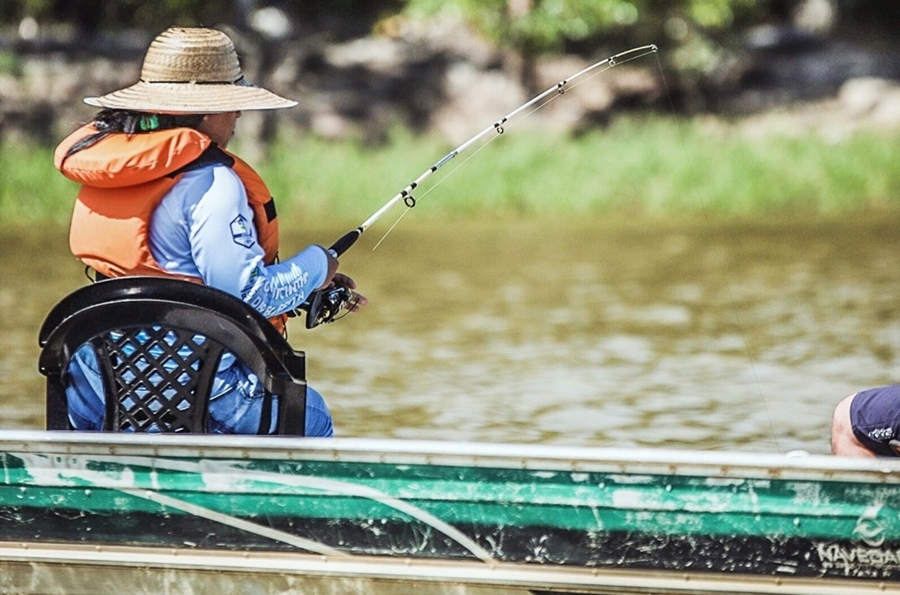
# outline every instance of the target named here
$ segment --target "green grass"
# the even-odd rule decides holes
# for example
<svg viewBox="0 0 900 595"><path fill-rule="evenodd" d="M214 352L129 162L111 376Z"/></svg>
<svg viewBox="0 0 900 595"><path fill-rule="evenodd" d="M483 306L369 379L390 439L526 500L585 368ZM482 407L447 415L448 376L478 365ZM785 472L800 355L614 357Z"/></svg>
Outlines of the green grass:
<svg viewBox="0 0 900 595"><path fill-rule="evenodd" d="M35 146L19 142L5 142L0 147L0 214L0 221L9 225L39 222L68 222L72 209L73 202L78 190L78 185L64 178L53 166L53 148Z"/></svg>
<svg viewBox="0 0 900 595"><path fill-rule="evenodd" d="M792 136L775 133L751 136L729 127L710 132L702 123L671 119L622 119L607 128L576 137L544 135L510 130L505 135L492 137L486 146L474 146L447 163L417 189L419 216L469 216L500 215L537 216L613 214L663 216L700 214L725 217L796 214L833 215L858 211L900 209L900 169L895 165L900 149L900 138L894 134L859 133L834 143L813 132ZM433 139L397 134L387 146L376 148L333 144L309 139L298 147L276 146L273 159L262 168L290 209L301 204L306 214L365 218L453 148Z"/></svg>
<svg viewBox="0 0 900 595"><path fill-rule="evenodd" d="M14 52L6 50L0 50L0 73L5 74L9 74L18 77L22 76L23 67L21 58Z"/></svg>
<svg viewBox="0 0 900 595"><path fill-rule="evenodd" d="M839 215L863 211L900 210L900 169L896 165L900 139L897 134L857 133L834 143L811 131L800 135L743 133L736 127L718 126L712 129L701 121L654 118L619 118L611 126L576 137L540 134L524 129L512 130L471 147L442 167L416 190L418 217L521 217L625 215L629 217L693 216ZM278 201L281 212L307 220L362 221L454 147L435 139L397 130L383 146L368 146L354 142L330 142L310 136L289 142L280 140L263 163L256 163ZM67 221L77 188L53 170L51 149L8 144L0 146L3 174L0 178L0 215L3 221ZM239 138L233 147L240 153Z"/></svg>

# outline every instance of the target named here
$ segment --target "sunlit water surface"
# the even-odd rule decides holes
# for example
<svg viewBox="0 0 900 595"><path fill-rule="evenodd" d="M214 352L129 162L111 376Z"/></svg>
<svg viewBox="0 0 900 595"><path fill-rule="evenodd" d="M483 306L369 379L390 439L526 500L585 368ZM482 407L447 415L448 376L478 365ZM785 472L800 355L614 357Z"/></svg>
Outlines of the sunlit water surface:
<svg viewBox="0 0 900 595"><path fill-rule="evenodd" d="M310 383L327 397L340 436L613 446L827 452L831 414L837 400L860 388L896 381L900 338L899 218L833 222L792 221L775 224L692 222L609 223L596 216L594 221L439 223L408 218L373 252L372 247L383 231L371 228L341 262L344 270L355 277L371 305L362 313L307 332L300 320L291 321L289 340L308 354ZM87 281L79 264L69 255L65 229L0 230L0 279L0 428L43 428L43 379L37 371L37 331L45 314L59 298ZM327 244L346 230L328 228L285 237L283 252L295 251L310 241Z"/></svg>

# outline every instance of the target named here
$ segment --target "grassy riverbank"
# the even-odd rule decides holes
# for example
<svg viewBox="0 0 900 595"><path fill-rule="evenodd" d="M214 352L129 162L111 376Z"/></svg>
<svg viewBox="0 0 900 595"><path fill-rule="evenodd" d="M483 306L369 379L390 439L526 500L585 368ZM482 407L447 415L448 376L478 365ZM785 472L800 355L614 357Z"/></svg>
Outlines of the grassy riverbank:
<svg viewBox="0 0 900 595"><path fill-rule="evenodd" d="M419 202L417 216L585 216L605 214L636 216L684 215L749 216L789 214L834 215L863 211L900 209L900 168L895 164L900 150L900 136L894 133L861 132L832 137L813 131L756 130L704 120L647 119L619 118L610 126L576 137L542 135L522 128L491 138L486 146L474 146L443 166L414 193ZM278 200L282 213L317 219L363 220L452 148L437 140L397 132L388 144L371 148L348 142L334 143L310 137L278 143L266 161L256 163ZM0 149L0 217L4 222L67 221L76 187L52 169L52 149L6 143ZM240 153L240 138L233 148Z"/></svg>

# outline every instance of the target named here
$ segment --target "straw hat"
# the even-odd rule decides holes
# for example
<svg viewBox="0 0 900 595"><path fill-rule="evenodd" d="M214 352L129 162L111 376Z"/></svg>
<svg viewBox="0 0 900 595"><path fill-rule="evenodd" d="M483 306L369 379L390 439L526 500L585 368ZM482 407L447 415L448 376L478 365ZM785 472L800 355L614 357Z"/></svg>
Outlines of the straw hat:
<svg viewBox="0 0 900 595"><path fill-rule="evenodd" d="M251 84L243 77L235 48L230 38L220 31L203 28L180 28L174 27L162 32L150 45L144 58L139 83L98 97L86 97L83 102L96 107L171 114L216 113L235 111L277 109L295 106L297 102L283 98L269 91Z"/></svg>

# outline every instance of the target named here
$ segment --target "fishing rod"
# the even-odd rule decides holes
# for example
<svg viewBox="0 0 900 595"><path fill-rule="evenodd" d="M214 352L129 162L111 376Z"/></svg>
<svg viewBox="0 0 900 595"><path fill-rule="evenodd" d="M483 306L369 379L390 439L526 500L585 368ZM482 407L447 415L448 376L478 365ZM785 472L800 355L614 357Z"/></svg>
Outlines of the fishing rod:
<svg viewBox="0 0 900 595"><path fill-rule="evenodd" d="M356 228L348 232L331 245L329 250L336 259L352 247L364 232L397 203L402 200L408 208L415 207L416 201L413 192L422 182L451 160L489 133L503 134L506 126L512 118L552 95L563 95L570 83L601 67L606 66L600 73L622 63L627 62L657 51L655 43L630 49L599 61L562 80L515 109L458 146L440 159L394 196ZM347 288L338 285L313 292L308 300L299 308L307 311L306 327L310 329L320 324L332 321L351 299L353 293Z"/></svg>

